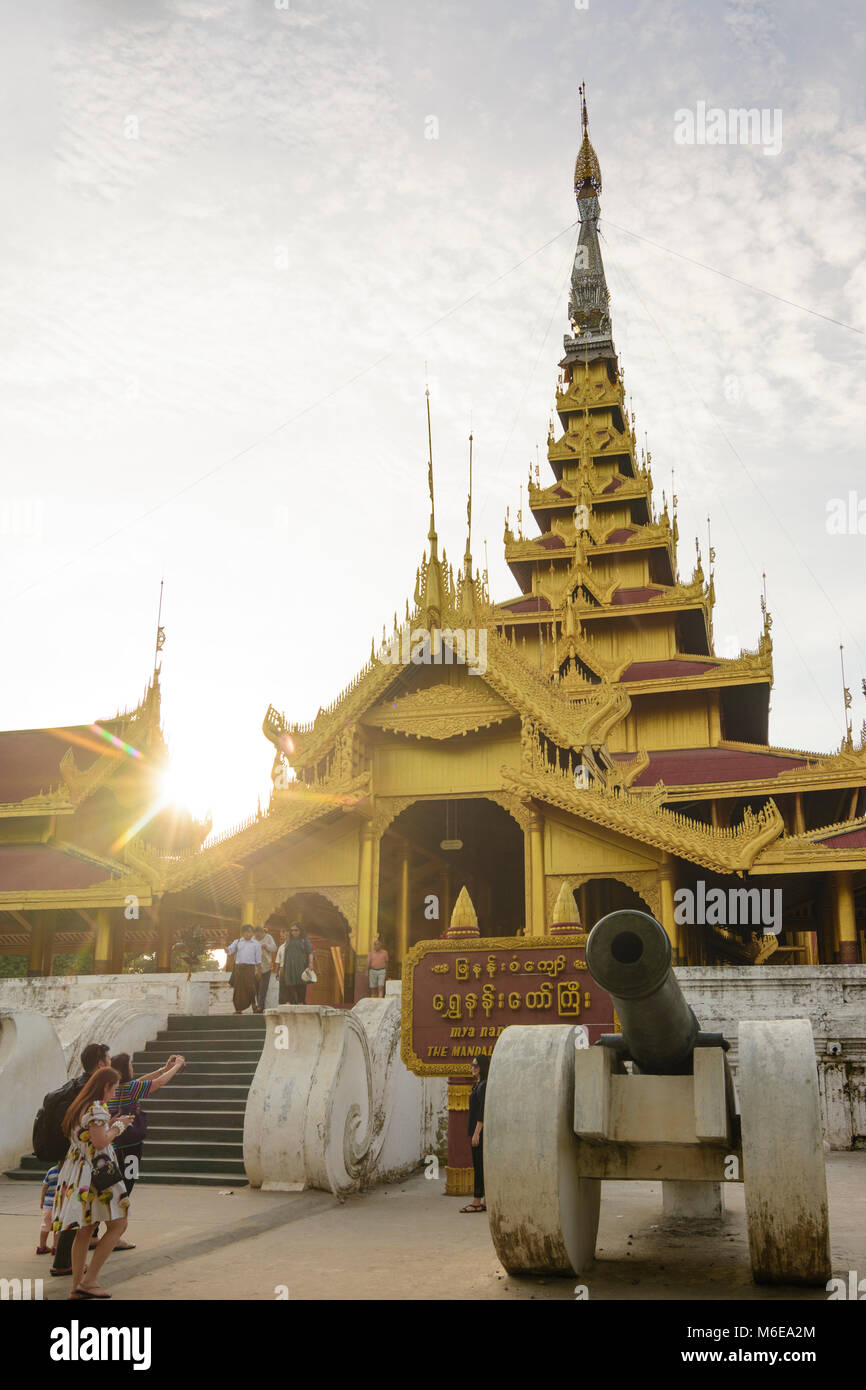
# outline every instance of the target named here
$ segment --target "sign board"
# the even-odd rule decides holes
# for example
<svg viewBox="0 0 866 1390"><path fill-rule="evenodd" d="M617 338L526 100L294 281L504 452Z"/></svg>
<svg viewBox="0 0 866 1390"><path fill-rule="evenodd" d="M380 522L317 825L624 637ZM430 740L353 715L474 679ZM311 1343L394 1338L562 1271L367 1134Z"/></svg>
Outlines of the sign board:
<svg viewBox="0 0 866 1390"><path fill-rule="evenodd" d="M443 939L418 942L408 953L402 969L402 1058L408 1069L418 1075L469 1076L472 1056L491 1053L497 1037L510 1024L577 1024L586 1026L590 1045L604 1032L614 1031L614 1010L609 996L588 975L585 958L586 932L577 932L568 936Z"/></svg>

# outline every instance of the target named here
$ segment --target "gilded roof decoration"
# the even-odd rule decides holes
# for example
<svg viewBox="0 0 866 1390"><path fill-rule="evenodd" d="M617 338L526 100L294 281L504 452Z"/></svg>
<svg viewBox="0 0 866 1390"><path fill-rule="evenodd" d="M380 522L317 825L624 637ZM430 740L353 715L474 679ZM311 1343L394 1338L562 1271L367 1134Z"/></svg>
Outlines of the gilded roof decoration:
<svg viewBox="0 0 866 1390"><path fill-rule="evenodd" d="M364 716L363 722L379 728L419 738L447 739L493 725L516 716L516 710L479 681L475 681L472 686L439 684L403 696L391 703L378 704Z"/></svg>

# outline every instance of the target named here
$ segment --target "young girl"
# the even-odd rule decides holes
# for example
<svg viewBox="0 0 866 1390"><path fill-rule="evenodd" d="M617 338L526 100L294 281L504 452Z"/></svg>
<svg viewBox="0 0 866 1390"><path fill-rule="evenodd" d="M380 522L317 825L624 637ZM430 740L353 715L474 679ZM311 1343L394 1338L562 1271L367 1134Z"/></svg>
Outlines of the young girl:
<svg viewBox="0 0 866 1390"><path fill-rule="evenodd" d="M54 1165L48 1170L43 1181L40 1201L42 1216L39 1238L39 1243L36 1250L36 1254L54 1253L53 1247L47 1244L48 1233L51 1228L53 1205L59 1171L59 1165Z"/></svg>
<svg viewBox="0 0 866 1390"><path fill-rule="evenodd" d="M97 1158L107 1158L118 1163L112 1142L133 1122L134 1116L121 1116L112 1121L106 1103L114 1096L119 1078L118 1071L104 1066L92 1074L66 1112L62 1127L71 1144L58 1176L54 1201L52 1227L55 1233L76 1228L72 1249L72 1299L104 1299L112 1296L98 1284L98 1273L125 1229L129 1198L122 1178L103 1191L97 1191L92 1183ZM101 1220L106 1222L106 1232L94 1247L86 1274L84 1266L91 1233Z"/></svg>

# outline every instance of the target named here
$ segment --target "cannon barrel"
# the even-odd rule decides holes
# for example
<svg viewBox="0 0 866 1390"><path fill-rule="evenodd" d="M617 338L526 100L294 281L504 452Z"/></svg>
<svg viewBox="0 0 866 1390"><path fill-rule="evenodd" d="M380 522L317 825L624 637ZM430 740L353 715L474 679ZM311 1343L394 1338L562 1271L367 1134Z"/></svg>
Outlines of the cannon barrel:
<svg viewBox="0 0 866 1390"><path fill-rule="evenodd" d="M711 1042L710 1036L700 1034L700 1026L673 973L671 946L665 929L651 916L640 911L620 910L607 915L598 921L587 939L586 960L591 977L610 994L620 1021L627 1054L644 1073L671 1075L691 1072L694 1047ZM717 1035L711 1038L716 1045L727 1046Z"/></svg>

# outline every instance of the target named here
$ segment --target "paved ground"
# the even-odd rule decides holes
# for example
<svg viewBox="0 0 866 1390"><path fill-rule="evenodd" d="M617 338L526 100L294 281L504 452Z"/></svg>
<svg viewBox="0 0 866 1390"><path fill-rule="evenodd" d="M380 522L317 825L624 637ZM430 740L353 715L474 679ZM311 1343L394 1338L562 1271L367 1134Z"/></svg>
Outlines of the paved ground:
<svg viewBox="0 0 866 1390"><path fill-rule="evenodd" d="M573 1298L576 1280L516 1278L506 1275L496 1258L485 1217L458 1214L463 1201L442 1196L442 1183L418 1176L355 1196L341 1203L326 1193L268 1194L241 1188L228 1197L217 1189L139 1185L135 1190L127 1239L137 1242L135 1252L114 1254L104 1267L103 1282L122 1300L272 1300L282 1293L292 1299L565 1300ZM584 1280L591 1299L825 1300L825 1290L763 1289L751 1283L741 1185L725 1188L727 1211L720 1236L663 1230L660 1183L604 1183L596 1263ZM866 1277L866 1153L835 1153L827 1156L834 1274L846 1278L851 1269ZM66 1298L69 1280L49 1280L50 1258L34 1255L39 1224L38 1185L0 1180L0 1277L43 1277L45 1299Z"/></svg>

